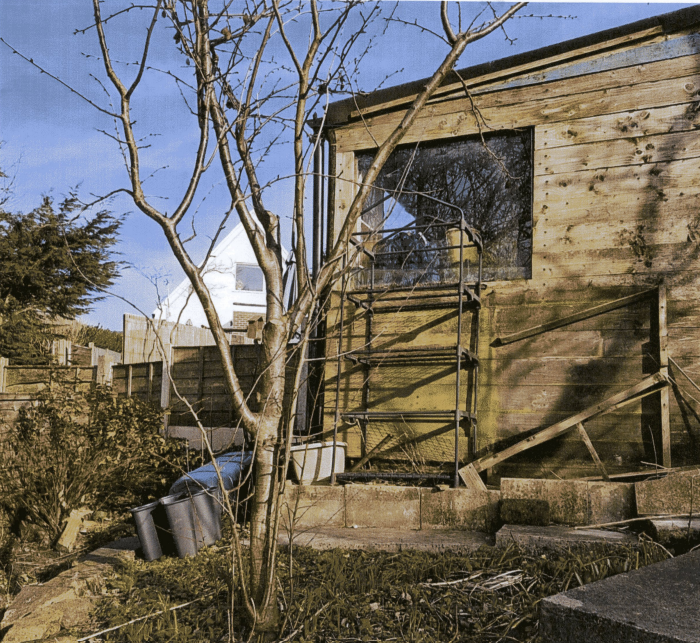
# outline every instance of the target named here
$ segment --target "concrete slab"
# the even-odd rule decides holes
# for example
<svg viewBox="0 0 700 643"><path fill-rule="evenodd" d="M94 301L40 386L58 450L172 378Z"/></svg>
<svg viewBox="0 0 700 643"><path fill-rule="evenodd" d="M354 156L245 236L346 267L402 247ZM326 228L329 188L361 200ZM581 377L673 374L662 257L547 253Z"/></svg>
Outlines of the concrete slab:
<svg viewBox="0 0 700 643"><path fill-rule="evenodd" d="M576 530L565 526L555 525L545 527L525 525L504 525L496 534L496 547L504 547L514 544L526 550L556 550L578 545L599 543L612 544L634 544L637 540L636 536L612 531L585 529Z"/></svg>
<svg viewBox="0 0 700 643"><path fill-rule="evenodd" d="M287 530L292 523L296 529L302 528L330 526L345 527L345 491L343 486L331 486L295 485L287 483L282 503L282 521Z"/></svg>
<svg viewBox="0 0 700 643"><path fill-rule="evenodd" d="M587 524L599 524L626 520L636 516L635 491L634 483L608 482L588 482L588 496L589 512Z"/></svg>
<svg viewBox="0 0 700 643"><path fill-rule="evenodd" d="M396 529L403 530L414 529L418 530L421 526L420 519L421 507L420 488L385 485L359 485L351 484L345 486L345 497L346 525L350 527Z"/></svg>
<svg viewBox="0 0 700 643"><path fill-rule="evenodd" d="M396 552L410 550L428 551L432 552L449 551L459 553L469 553L475 551L481 546L493 544L493 538L486 533L460 530L425 530L421 531L368 528L337 528L327 527L299 531L294 534L293 543L297 546L306 546L321 550L336 549L355 549L371 551L383 551ZM289 545L289 539L287 533L280 536L280 544Z"/></svg>
<svg viewBox="0 0 700 643"><path fill-rule="evenodd" d="M421 529L459 529L490 532L495 531L499 516L500 491L477 492L471 489L438 489L422 488L421 493Z"/></svg>
<svg viewBox="0 0 700 643"><path fill-rule="evenodd" d="M655 541L667 547L685 546L690 547L700 542L700 519L695 519L689 520L684 518L682 519L673 519L653 520L649 521L651 527L650 531Z"/></svg>
<svg viewBox="0 0 700 643"><path fill-rule="evenodd" d="M636 500L638 515L679 514L697 510L700 493L700 469L689 471L674 473L662 478L644 481L635 483Z"/></svg>
<svg viewBox="0 0 700 643"><path fill-rule="evenodd" d="M543 600L541 604L540 631L544 643L645 643L700 642L700 550L637 570L599 581Z"/></svg>
<svg viewBox="0 0 700 643"><path fill-rule="evenodd" d="M588 525L588 485L587 481L570 480L528 479L504 478L501 481L501 518L507 523L538 525L546 525L550 523L573 525Z"/></svg>

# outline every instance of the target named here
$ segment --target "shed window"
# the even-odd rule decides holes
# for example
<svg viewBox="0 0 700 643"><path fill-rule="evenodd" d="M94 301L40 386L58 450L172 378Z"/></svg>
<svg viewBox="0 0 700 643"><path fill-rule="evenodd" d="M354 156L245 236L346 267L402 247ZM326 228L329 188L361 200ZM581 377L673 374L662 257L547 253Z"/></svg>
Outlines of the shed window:
<svg viewBox="0 0 700 643"><path fill-rule="evenodd" d="M381 229L409 226L406 232L391 236L383 243L392 254L384 260L386 265L375 264L380 281L390 282L396 279L416 283L419 279L411 279L410 274L421 275L420 280L440 281L442 272L447 271L447 261L434 252L420 253L421 246L447 245L445 238L446 226L411 233L410 225L423 226L436 222L449 223L459 221L459 212L424 197L428 195L461 208L468 224L480 232L484 241L483 275L486 280L529 278L531 273L532 227L532 154L531 131L524 130L493 133L483 137L474 137L401 147L394 152L379 175L366 209L377 203L363 215L363 228L376 230L381 240ZM360 176L365 176L375 152L357 153Z"/></svg>
<svg viewBox="0 0 700 643"><path fill-rule="evenodd" d="M236 269L236 289L243 291L264 291L264 279L262 270L259 266L243 264L237 264Z"/></svg>

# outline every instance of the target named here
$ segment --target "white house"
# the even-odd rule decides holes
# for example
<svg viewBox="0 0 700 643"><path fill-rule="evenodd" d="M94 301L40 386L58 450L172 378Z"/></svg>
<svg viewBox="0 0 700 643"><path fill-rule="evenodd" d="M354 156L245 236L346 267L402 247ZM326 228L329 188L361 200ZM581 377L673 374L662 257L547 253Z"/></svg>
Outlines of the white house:
<svg viewBox="0 0 700 643"><path fill-rule="evenodd" d="M204 280L211 293L218 313L225 327L246 328L248 320L265 313L266 306L264 277L242 224L240 222L214 249L206 263L204 273ZM197 326L209 327L203 310L188 280L184 279L154 311L153 317L159 320ZM286 261L288 253L283 250L283 257Z"/></svg>

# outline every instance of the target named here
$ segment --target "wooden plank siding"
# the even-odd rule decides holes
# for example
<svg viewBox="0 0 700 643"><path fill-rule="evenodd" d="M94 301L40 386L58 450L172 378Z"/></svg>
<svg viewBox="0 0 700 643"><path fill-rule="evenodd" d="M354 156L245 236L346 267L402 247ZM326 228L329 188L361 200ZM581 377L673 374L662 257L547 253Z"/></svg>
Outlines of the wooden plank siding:
<svg viewBox="0 0 700 643"><path fill-rule="evenodd" d="M653 287L665 277L667 299L668 353L692 378L700 376L700 35L682 32L673 35L643 34L599 52L588 52L530 71L516 69L510 78L474 80L472 99L488 125L495 130L525 127L533 129L533 244L531 280L491 281L482 296L477 454L487 454L632 386L659 368L655 298L505 346L491 346L498 337ZM586 423L585 429L608 474L633 469L642 461L662 461L657 395ZM403 115L398 98L385 105L374 105L365 117L337 127L328 136L333 140L336 177L329 227L337 232L352 200L356 178L355 152L373 148L384 140ZM451 408L455 373L443 367L417 364L409 367L393 366L369 371L371 410ZM596 475L595 463L576 431L498 465L495 475ZM375 349L381 346L448 345L455 342L455 314L444 309L375 316ZM413 144L479 133L469 98L454 87L429 104L402 142ZM700 397L671 364L670 417L672 465L695 463L700 457L700 405L688 396ZM339 297L334 294L329 307L325 396L325 430L333 429L338 343ZM366 367L341 361L340 411L360 409ZM341 352L359 349L366 341L366 313L347 303ZM340 422L341 438L349 443L349 456L355 459L381 441L398 423L363 438L359 427ZM436 422L413 423L410 430L425 433L435 430ZM469 337L469 314L462 330Z"/></svg>

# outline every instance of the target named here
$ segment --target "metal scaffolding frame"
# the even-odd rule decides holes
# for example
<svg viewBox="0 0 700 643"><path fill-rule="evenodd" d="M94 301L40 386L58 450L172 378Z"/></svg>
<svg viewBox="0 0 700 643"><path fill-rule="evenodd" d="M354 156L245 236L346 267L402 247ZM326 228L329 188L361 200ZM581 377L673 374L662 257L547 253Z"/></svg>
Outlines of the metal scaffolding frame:
<svg viewBox="0 0 700 643"><path fill-rule="evenodd" d="M454 469L453 474L356 471L335 473L335 447L333 453L331 482L374 479L405 480L424 479L451 482L454 487L459 486L459 449L460 433L466 421L469 440L469 458L473 459L477 428L479 312L481 307L483 248L480 234L468 225L460 208L427 195L422 196L459 212L459 222L436 221L423 225L411 224L398 228L358 232L353 235L350 246L369 260L369 281L367 285L349 289L349 253L344 259L339 316L335 408L333 435L334 447L337 442L338 427L342 420L359 424L363 435L363 456L359 464L366 463L380 445L367 452L367 426L373 422L400 419L454 418ZM419 248L421 253L458 251L457 280L449 283L388 286L378 286L375 277L375 265L379 256L405 255L405 251L376 252L376 238L379 233L383 242L402 232L411 231L419 234L438 227L460 231L458 244ZM455 367L454 405L450 408L435 410L371 411L370 370L386 365L426 363L453 363ZM387 350L373 350L375 315L408 310L428 310L438 308L457 308L457 328L455 344L443 346L409 347ZM340 384L344 360L364 366L364 372L361 410L340 409ZM366 341L361 350L341 351L345 320L345 301L366 312ZM464 266L466 248L475 248L478 255L478 270L473 283L467 283ZM472 316L472 330L469 346L465 346L462 328L464 316L469 312ZM462 372L466 368L473 373L472 384L463 396Z"/></svg>

